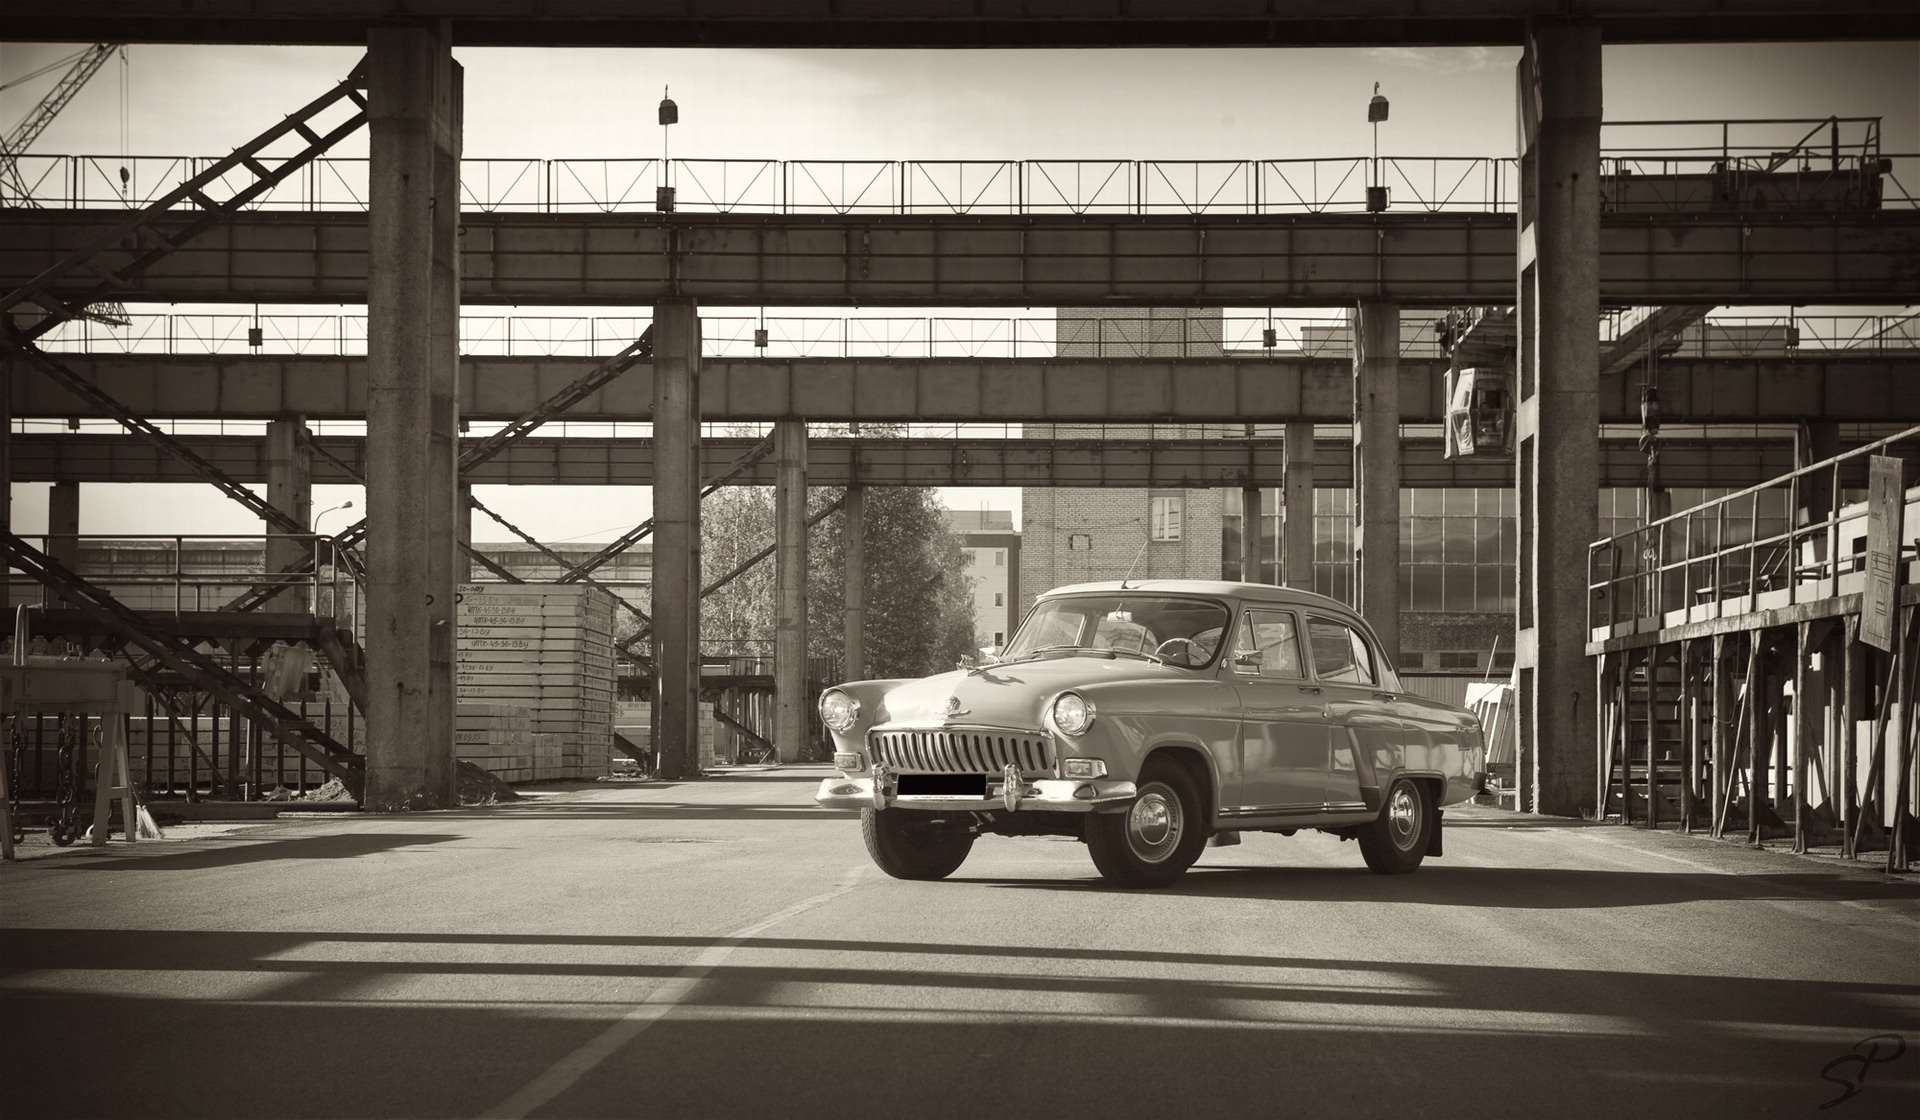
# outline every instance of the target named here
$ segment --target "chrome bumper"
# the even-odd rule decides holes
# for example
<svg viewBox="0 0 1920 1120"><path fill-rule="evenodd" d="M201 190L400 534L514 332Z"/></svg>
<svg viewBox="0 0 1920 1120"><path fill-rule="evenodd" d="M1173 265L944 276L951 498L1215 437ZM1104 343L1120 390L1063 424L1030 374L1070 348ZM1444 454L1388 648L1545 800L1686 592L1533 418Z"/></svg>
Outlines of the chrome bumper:
<svg viewBox="0 0 1920 1120"><path fill-rule="evenodd" d="M815 802L828 809L853 810L868 808L932 811L1046 811L1080 813L1118 811L1133 800L1138 790L1131 781L1063 779L1037 779L1012 785L990 776L987 797L897 796L891 774L882 773L878 776L838 777L823 780L815 793Z"/></svg>

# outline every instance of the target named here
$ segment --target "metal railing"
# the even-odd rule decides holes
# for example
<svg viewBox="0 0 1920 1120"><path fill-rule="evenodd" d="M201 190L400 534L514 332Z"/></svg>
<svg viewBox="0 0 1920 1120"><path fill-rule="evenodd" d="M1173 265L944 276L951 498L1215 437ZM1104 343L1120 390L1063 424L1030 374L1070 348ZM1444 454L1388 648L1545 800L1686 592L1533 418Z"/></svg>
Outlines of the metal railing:
<svg viewBox="0 0 1920 1120"><path fill-rule="evenodd" d="M707 357L980 358L1255 356L1268 352L1263 332L1274 330L1273 354L1344 359L1351 355L1350 321L1344 316L1311 316L1243 310L1210 317L1075 316L703 315L703 351ZM347 357L366 354L367 323L365 314L302 314L279 312L150 312L128 311L124 325L78 319L62 324L42 340L47 351L69 353ZM461 352L467 356L580 357L611 355L640 335L652 321L648 316L466 314L461 317ZM1439 337L1411 315L1402 337L1402 357L1443 357ZM767 330L767 346L755 344L755 331ZM254 328L261 332L258 346L250 338Z"/></svg>
<svg viewBox="0 0 1920 1120"><path fill-rule="evenodd" d="M1920 347L1920 312L1908 311L1892 314L1853 314L1746 316L1715 316L1682 330L1662 347L1661 353L1687 358L1791 356L1833 354L1855 357L1911 354ZM1645 315L1637 313L1609 316L1602 320L1602 341L1613 341L1631 332Z"/></svg>
<svg viewBox="0 0 1920 1120"><path fill-rule="evenodd" d="M1845 498L1865 488L1868 456L1893 455L1909 462L1909 480L1920 459L1920 426L1591 544L1589 551L1589 633L1598 638L1621 633L1623 625L1639 632L1838 597L1864 570L1865 511ZM1831 500L1801 521L1796 514L1804 488L1823 485ZM1787 491L1784 518L1763 514L1763 493ZM1902 542L1902 561L1916 553L1911 542Z"/></svg>
<svg viewBox="0 0 1920 1120"><path fill-rule="evenodd" d="M24 538L134 610L174 614L218 611L243 594L260 587L280 589L268 610L307 612L346 628L356 626L364 606L355 574L360 562L325 534L275 534L269 538L184 534L64 536L22 534ZM9 570L7 578L12 602L37 600L45 607L59 607L58 595L21 574ZM277 552L314 558L314 564L290 564L289 570L268 570L268 541Z"/></svg>
<svg viewBox="0 0 1920 1120"><path fill-rule="evenodd" d="M1515 159L1477 156L1344 156L1329 158L1218 160L825 160L604 158L598 159L466 158L461 169L462 207L479 212L572 213L652 212L658 187L673 186L678 213L1005 215L1117 213L1143 215L1365 213L1369 183L1388 185L1394 209L1429 213L1511 211L1517 197ZM217 162L216 157L26 154L18 165L33 205L63 208L136 208L148 205ZM369 194L367 157L324 157L250 202L255 210L365 210Z"/></svg>
<svg viewBox="0 0 1920 1120"><path fill-rule="evenodd" d="M1370 183L1387 187L1393 212L1512 212L1518 196L1517 160L1490 156L1343 156L1314 158L1227 160L830 160L594 158L468 158L462 162L461 205L469 213L654 213L658 187L673 186L676 212L871 215L1115 215L1166 216L1366 213ZM1920 205L1900 177L1915 178L1920 156L1879 152L1876 140L1869 152L1852 147L1832 157L1816 151L1700 146L1609 151L1602 155L1603 207L1634 212L1744 209L1854 209ZM32 205L50 208L144 208L219 161L215 157L24 154L18 164ZM245 209L273 211L364 211L370 194L366 157L322 157L251 200Z"/></svg>

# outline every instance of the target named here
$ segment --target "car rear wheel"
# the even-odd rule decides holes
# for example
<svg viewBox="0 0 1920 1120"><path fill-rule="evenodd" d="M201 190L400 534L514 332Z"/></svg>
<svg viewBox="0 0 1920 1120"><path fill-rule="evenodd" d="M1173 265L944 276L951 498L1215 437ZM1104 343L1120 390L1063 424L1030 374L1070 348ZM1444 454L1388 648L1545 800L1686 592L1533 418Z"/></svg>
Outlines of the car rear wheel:
<svg viewBox="0 0 1920 1120"><path fill-rule="evenodd" d="M862 812L863 837L871 858L889 876L909 880L938 880L949 876L966 860L974 841L974 834L962 825L921 812L864 808Z"/></svg>
<svg viewBox="0 0 1920 1120"><path fill-rule="evenodd" d="M1358 834L1358 843L1367 866L1376 874L1403 874L1417 870L1429 848L1435 823L1435 814L1431 796L1424 784L1403 777L1395 780L1389 790L1380 816Z"/></svg>
<svg viewBox="0 0 1920 1120"><path fill-rule="evenodd" d="M1177 766L1159 765L1144 772L1135 798L1123 812L1094 814L1088 821L1086 835L1093 862L1103 877L1119 886L1152 888L1167 886L1179 878L1198 858L1207 838L1201 800L1188 774Z"/></svg>

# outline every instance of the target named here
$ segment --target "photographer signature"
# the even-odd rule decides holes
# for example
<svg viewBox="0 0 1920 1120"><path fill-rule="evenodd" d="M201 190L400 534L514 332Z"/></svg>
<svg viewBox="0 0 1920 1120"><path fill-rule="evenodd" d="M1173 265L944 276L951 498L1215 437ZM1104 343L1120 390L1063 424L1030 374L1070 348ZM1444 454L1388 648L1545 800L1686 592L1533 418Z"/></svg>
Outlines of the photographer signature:
<svg viewBox="0 0 1920 1120"><path fill-rule="evenodd" d="M1821 1069L1821 1078L1840 1086L1843 1090L1840 1095L1819 1106L1823 1111L1840 1104L1861 1092L1871 1066L1896 1060L1904 1054L1906 1048L1904 1038L1894 1034L1882 1034L1869 1037L1854 1044L1849 1053L1830 1061Z"/></svg>

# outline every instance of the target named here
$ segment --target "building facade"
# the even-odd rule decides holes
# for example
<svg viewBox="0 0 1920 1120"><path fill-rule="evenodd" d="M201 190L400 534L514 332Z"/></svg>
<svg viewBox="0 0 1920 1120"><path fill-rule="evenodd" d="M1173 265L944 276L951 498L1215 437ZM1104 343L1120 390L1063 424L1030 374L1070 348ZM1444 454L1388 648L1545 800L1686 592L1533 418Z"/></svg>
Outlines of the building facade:
<svg viewBox="0 0 1920 1120"><path fill-rule="evenodd" d="M948 512L949 524L959 541L973 585L975 632L975 647L1002 647L1013 633L1023 610L1020 593L1021 534L1015 531L1011 510L961 510Z"/></svg>

